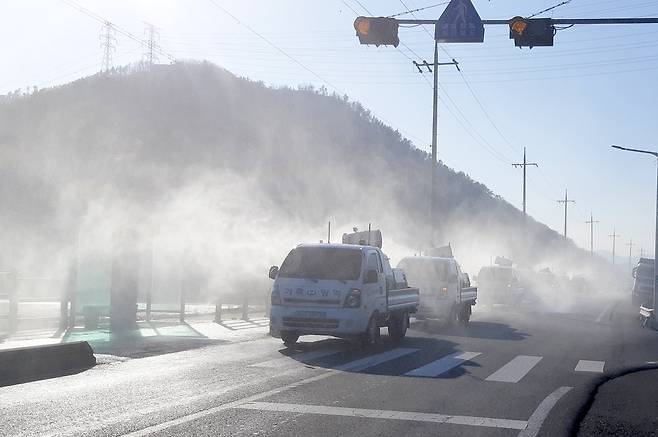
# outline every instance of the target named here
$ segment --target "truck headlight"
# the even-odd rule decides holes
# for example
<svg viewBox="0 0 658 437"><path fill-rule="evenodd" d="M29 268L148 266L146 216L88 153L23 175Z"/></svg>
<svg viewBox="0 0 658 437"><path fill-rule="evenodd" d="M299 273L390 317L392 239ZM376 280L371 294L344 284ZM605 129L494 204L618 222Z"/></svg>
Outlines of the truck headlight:
<svg viewBox="0 0 658 437"><path fill-rule="evenodd" d="M343 307L350 308L356 308L360 307L361 303L361 290L359 289L351 289L346 298Z"/></svg>

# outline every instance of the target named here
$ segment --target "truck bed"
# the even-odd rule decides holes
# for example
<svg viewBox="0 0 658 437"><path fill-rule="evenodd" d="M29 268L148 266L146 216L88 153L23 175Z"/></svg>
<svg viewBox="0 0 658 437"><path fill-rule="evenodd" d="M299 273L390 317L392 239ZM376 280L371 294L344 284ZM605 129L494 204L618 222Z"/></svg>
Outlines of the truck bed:
<svg viewBox="0 0 658 437"><path fill-rule="evenodd" d="M408 287L399 289L391 290L387 291L388 311L405 310L411 312L415 312L417 309L420 301L419 296L419 289Z"/></svg>

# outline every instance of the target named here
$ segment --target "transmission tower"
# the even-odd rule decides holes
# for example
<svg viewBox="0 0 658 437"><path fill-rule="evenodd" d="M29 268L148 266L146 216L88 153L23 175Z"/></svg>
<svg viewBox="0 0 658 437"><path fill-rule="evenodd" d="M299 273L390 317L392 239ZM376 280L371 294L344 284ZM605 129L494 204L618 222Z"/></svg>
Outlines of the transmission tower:
<svg viewBox="0 0 658 437"><path fill-rule="evenodd" d="M146 27L144 31L145 40L146 44L145 46L146 50L144 54L144 59L150 69L154 63L158 61L157 53L159 50L158 42L159 38L159 31L157 27L152 24L145 22Z"/></svg>
<svg viewBox="0 0 658 437"><path fill-rule="evenodd" d="M114 28L112 23L106 20L101 29L101 33L99 36L100 42L100 46L103 51L103 58L101 67L101 71L109 71L112 66L112 54L116 51L116 47L117 41L114 35Z"/></svg>

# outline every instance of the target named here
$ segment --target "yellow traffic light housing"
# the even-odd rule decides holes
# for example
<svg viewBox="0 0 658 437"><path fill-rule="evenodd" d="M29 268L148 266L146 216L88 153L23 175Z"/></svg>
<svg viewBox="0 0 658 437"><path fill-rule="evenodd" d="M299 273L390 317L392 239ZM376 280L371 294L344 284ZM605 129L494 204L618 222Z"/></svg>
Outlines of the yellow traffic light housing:
<svg viewBox="0 0 658 437"><path fill-rule="evenodd" d="M553 46L555 30L552 20L549 18L525 18L517 16L509 20L510 34L510 39L514 39L516 47L520 47Z"/></svg>
<svg viewBox="0 0 658 437"><path fill-rule="evenodd" d="M365 17L361 16L356 18L354 25L355 30L361 44L382 45L392 45L396 48L399 44L398 34L399 24L395 19L383 17Z"/></svg>

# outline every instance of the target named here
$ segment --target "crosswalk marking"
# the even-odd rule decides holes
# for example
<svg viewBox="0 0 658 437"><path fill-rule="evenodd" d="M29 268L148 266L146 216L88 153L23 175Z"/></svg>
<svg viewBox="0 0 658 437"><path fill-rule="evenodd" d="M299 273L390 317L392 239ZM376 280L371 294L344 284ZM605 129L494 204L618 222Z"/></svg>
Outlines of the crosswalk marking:
<svg viewBox="0 0 658 437"><path fill-rule="evenodd" d="M538 356L533 356L519 355L485 379L489 381L516 383L522 379L534 366L538 364L542 357Z"/></svg>
<svg viewBox="0 0 658 437"><path fill-rule="evenodd" d="M577 364L574 370L577 372L588 372L601 373L604 371L605 361L580 360Z"/></svg>
<svg viewBox="0 0 658 437"><path fill-rule="evenodd" d="M302 362L302 363L332 355L338 353L339 351L335 349L326 349L324 350L319 350L299 353L270 360L250 365L250 367L275 368L279 368L295 362Z"/></svg>
<svg viewBox="0 0 658 437"><path fill-rule="evenodd" d="M394 359L419 351L419 349L407 348L397 348L392 350L367 357L346 363L335 368L336 370L345 371L358 372Z"/></svg>
<svg viewBox="0 0 658 437"><path fill-rule="evenodd" d="M267 402L249 402L235 407L235 408L262 411L284 412L365 418L438 423L460 425L465 425L520 430L526 429L528 421L484 417L449 415L430 413L352 408L341 407Z"/></svg>
<svg viewBox="0 0 658 437"><path fill-rule="evenodd" d="M406 373L405 376L430 377L436 377L458 366L467 361L481 354L478 352L457 352L452 354L451 354Z"/></svg>

